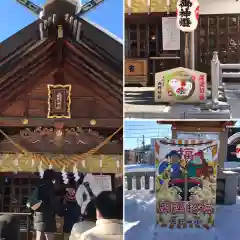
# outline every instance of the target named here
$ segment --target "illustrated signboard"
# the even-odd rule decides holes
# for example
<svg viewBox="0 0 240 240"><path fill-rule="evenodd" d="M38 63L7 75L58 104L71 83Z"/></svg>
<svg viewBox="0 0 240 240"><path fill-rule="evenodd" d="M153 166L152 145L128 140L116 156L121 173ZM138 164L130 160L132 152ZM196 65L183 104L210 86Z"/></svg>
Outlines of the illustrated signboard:
<svg viewBox="0 0 240 240"><path fill-rule="evenodd" d="M207 74L197 71L185 68L179 67L180 68L175 68L167 71L159 72L155 74L155 102L181 102L198 103L206 101L207 97Z"/></svg>
<svg viewBox="0 0 240 240"><path fill-rule="evenodd" d="M229 134L228 142L227 159L228 162L240 162L240 128L238 127L233 127L235 128L230 128L228 132Z"/></svg>
<svg viewBox="0 0 240 240"><path fill-rule="evenodd" d="M214 219L215 211L214 206L216 202L216 187L217 175L218 153L218 141L214 140L180 140L182 139L173 140L165 139L155 140L156 175L156 203L157 224L162 227L175 228L204 228L209 229L214 226Z"/></svg>

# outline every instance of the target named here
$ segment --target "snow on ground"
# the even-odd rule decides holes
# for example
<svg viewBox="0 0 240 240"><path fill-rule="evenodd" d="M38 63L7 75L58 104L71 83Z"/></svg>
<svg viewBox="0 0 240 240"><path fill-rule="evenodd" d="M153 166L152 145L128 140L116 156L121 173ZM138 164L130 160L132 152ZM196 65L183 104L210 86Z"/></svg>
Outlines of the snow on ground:
<svg viewBox="0 0 240 240"><path fill-rule="evenodd" d="M240 198L237 198L237 203L239 204L228 206L217 206L215 225L216 225L215 229L210 230L200 229L164 229L159 227L155 228L155 221L156 217L155 210L155 198L154 194L150 194L147 190L132 190L128 191L125 191L125 222L124 226L125 236L125 240L131 240L135 239L142 240L153 240L157 239L170 240L204 240L240 240L240 229L239 225L240 219Z"/></svg>

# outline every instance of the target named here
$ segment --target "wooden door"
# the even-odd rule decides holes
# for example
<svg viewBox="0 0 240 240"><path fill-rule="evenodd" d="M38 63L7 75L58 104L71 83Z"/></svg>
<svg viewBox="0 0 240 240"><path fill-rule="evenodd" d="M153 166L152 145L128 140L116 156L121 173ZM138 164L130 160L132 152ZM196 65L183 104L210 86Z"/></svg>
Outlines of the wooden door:
<svg viewBox="0 0 240 240"><path fill-rule="evenodd" d="M211 70L211 60L213 55L213 51L217 51L219 54L219 58L221 63L240 63L240 14L222 14L220 15L201 15L199 19L199 25L195 32L195 65L197 70L205 72L208 74L208 78L210 78Z"/></svg>
<svg viewBox="0 0 240 240"><path fill-rule="evenodd" d="M148 59L148 84L153 85L155 72L163 71L169 69L180 66L180 59L162 59L165 57L174 57L180 55L180 51L167 51L163 50L162 43L162 18L166 15L163 13L157 13L152 15L142 14L133 14L125 17L125 57L128 58ZM175 16L175 13L173 13L168 16Z"/></svg>

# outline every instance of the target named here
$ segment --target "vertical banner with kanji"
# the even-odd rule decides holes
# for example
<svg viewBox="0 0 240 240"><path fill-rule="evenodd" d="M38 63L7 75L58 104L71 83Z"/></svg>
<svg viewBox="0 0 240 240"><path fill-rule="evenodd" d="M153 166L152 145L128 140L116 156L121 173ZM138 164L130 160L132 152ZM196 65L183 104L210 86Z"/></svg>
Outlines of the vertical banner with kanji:
<svg viewBox="0 0 240 240"><path fill-rule="evenodd" d="M156 202L157 224L162 227L175 228L204 228L209 229L214 226L214 220L216 197L217 168L218 162L218 148L219 142L215 140L184 140L178 139L172 140L161 139L155 141L156 176Z"/></svg>

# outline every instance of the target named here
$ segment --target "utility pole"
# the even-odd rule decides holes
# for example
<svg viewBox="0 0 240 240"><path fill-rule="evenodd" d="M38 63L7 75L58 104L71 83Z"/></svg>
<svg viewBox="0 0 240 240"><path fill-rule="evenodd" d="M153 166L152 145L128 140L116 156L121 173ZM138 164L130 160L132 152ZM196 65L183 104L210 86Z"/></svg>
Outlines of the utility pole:
<svg viewBox="0 0 240 240"><path fill-rule="evenodd" d="M143 136L142 140L143 138L142 143L142 147L144 150L145 146L145 136L143 134L142 138Z"/></svg>

